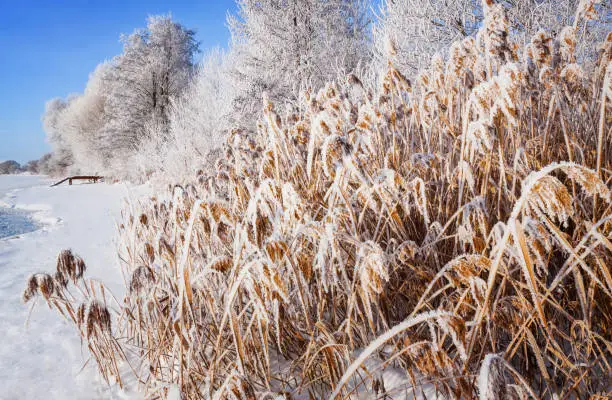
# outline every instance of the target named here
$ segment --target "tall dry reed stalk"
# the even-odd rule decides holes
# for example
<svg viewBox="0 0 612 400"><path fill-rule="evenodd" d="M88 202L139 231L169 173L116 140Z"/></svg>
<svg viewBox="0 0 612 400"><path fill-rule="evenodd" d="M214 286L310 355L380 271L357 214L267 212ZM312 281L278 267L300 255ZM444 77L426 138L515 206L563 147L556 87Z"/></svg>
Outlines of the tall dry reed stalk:
<svg viewBox="0 0 612 400"><path fill-rule="evenodd" d="M437 57L413 85L390 63L379 90L368 90L356 76L326 86L315 95L306 91L300 103L282 113L266 99L257 132L233 131L213 174L200 171L192 185L170 187L168 200L153 198L126 210L119 231L127 292L111 322L103 288L83 278L82 260L58 264L58 274L31 277L23 299L39 294L77 326L106 379L120 379L117 365L128 360L148 398L163 398L172 390L189 399L280 398L345 398L369 390L374 398L391 398L378 371L366 368L367 358L382 358L381 368L393 367L406 372L406 392L418 394L426 384L448 398L585 398L609 389L612 370L612 197L612 143L610 129L612 34L604 44L596 68L585 71L574 56L576 26L564 29L556 38L541 30L524 49L514 44L503 6L485 1L485 22L477 37L454 44L447 62Z"/></svg>

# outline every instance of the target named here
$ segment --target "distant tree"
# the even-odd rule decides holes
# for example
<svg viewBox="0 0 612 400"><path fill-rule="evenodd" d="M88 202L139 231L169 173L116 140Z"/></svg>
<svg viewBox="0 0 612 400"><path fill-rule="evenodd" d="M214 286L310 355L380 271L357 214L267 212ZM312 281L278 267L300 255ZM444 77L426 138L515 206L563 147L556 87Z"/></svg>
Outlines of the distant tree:
<svg viewBox="0 0 612 400"><path fill-rule="evenodd" d="M23 167L23 169L27 172L34 174L38 174L39 172L39 160L29 160Z"/></svg>
<svg viewBox="0 0 612 400"><path fill-rule="evenodd" d="M60 127L60 118L68 106L72 98L65 100L59 98L55 98L48 101L45 106L45 112L42 119L43 123L43 126L47 136L47 140L53 149L53 158L59 167L65 168L73 164L73 154L69 142Z"/></svg>
<svg viewBox="0 0 612 400"><path fill-rule="evenodd" d="M108 167L113 156L113 149L109 148L107 131L110 117L106 107L108 84L107 78L112 67L109 63L103 63L98 66L90 76L83 94L70 96L53 120L54 131L61 136L62 144L68 147L72 154L73 161L78 168L82 166L90 172Z"/></svg>
<svg viewBox="0 0 612 400"><path fill-rule="evenodd" d="M16 161L12 160L7 160L9 161L0 162L0 174L12 174L16 173L21 172L21 168L20 164Z"/></svg>
<svg viewBox="0 0 612 400"><path fill-rule="evenodd" d="M52 170L53 170L52 165L53 153L46 153L39 159L37 164L39 173L45 175L53 175Z"/></svg>
<svg viewBox="0 0 612 400"><path fill-rule="evenodd" d="M58 159L56 153L47 153L40 158L37 163L38 171L39 174L53 176L58 176L66 174L67 170L71 165L65 165L64 160Z"/></svg>
<svg viewBox="0 0 612 400"><path fill-rule="evenodd" d="M300 86L308 86L316 89L326 82L335 78L339 70L351 70L369 56L368 31L370 18L366 1L359 0L238 0L238 14L229 17L228 22L230 28L235 59L234 80L240 94L236 101L237 109L248 121L260 109L262 93L266 92L272 100L281 102L294 100Z"/></svg>

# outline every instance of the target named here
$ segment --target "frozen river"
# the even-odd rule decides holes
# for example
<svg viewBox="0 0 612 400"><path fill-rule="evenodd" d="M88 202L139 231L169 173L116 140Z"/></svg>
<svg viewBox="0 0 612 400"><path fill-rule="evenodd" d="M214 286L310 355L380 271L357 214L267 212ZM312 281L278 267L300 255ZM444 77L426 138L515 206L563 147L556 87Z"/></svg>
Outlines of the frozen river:
<svg viewBox="0 0 612 400"><path fill-rule="evenodd" d="M48 178L40 176L14 175L0 175L0 239L18 235L34 231L40 228L41 225L32 218L32 213L28 210L21 209L7 203L16 197L19 192L25 189L39 185L48 184Z"/></svg>
<svg viewBox="0 0 612 400"><path fill-rule="evenodd" d="M0 206L0 239L3 238L21 234L31 232L38 229L39 225L31 218L29 213L24 211L3 207Z"/></svg>

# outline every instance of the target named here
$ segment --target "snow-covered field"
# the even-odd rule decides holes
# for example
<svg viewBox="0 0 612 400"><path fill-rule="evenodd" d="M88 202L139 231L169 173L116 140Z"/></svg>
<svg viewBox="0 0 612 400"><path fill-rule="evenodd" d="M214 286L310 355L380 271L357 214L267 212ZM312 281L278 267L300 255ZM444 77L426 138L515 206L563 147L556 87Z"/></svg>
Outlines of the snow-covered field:
<svg viewBox="0 0 612 400"><path fill-rule="evenodd" d="M98 377L92 362L83 367L88 355L82 348L75 329L40 301L35 307L26 326L29 307L21 303L21 293L28 275L37 272L52 272L55 267L56 256L63 249L70 248L85 259L88 267L87 273L89 277L102 279L113 292L120 297L123 279L119 270L115 248L115 222L119 215L124 198L132 195L128 186L121 184L87 184L49 188L49 178L37 176L0 176L0 205L31 211L35 220L41 222L42 228L37 231L0 240L0 399L85 399L134 398L133 394L107 387Z"/></svg>

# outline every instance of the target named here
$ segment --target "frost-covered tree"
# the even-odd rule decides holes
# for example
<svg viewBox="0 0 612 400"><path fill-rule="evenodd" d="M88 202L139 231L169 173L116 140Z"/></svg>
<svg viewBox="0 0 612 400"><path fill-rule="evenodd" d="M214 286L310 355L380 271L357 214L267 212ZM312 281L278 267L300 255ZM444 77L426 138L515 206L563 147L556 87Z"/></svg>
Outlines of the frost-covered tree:
<svg viewBox="0 0 612 400"><path fill-rule="evenodd" d="M122 37L124 44L124 52L110 61L100 64L90 76L84 94L69 96L66 100L54 99L48 103L43 119L46 132L54 150L54 156L67 165L74 164L74 168L95 172L126 173L130 162L137 152L142 141L148 140L148 133L153 131L168 135L172 101L180 97L188 86L194 69L194 55L199 49L194 37L194 32L173 21L170 16L149 17L147 28Z"/></svg>
<svg viewBox="0 0 612 400"><path fill-rule="evenodd" d="M195 170L203 166L209 154L221 147L224 137L224 132L230 128L232 123L233 100L235 97L234 88L229 78L229 73L232 63L231 55L214 48L204 59L198 67L191 84L182 97L173 103L172 112L169 117L169 131L153 128L148 135L149 139L143 143L138 152L138 166L145 175L155 172L163 179L170 177L177 182L183 179L193 179Z"/></svg>
<svg viewBox="0 0 612 400"><path fill-rule="evenodd" d="M149 18L147 28L138 30L127 36L122 37L124 48L123 54L114 58L108 76L109 88L106 104L107 112L111 117L107 130L107 139L112 148L125 151L134 151L145 136L149 126L153 124L166 132L168 124L172 99L178 98L188 85L194 66L194 56L198 51L198 44L194 37L195 33L176 22L169 16L154 16Z"/></svg>
<svg viewBox="0 0 612 400"><path fill-rule="evenodd" d="M375 55L379 65L385 63L389 55L389 42L393 43L396 53L392 60L397 67L408 75L412 75L428 64L435 53L444 53L456 39L476 34L483 18L482 0L384 0L380 12L380 18L374 29ZM506 7L514 38L526 42L541 28L558 33L564 27L572 24L579 4L590 2L583 0L486 0L491 3L501 3ZM610 17L609 0L605 0L595 5L600 11L596 20L586 24L581 35L582 39L579 44L578 53L583 55L596 49L597 42L601 40L610 28Z"/></svg>
<svg viewBox="0 0 612 400"><path fill-rule="evenodd" d="M390 41L398 54L394 59L394 64L404 72L413 73L420 69L430 61L432 55L447 48L458 38L473 34L477 30L481 15L478 9L479 0L384 0L381 10L379 23L374 28L375 54L381 60L385 60L389 52Z"/></svg>
<svg viewBox="0 0 612 400"><path fill-rule="evenodd" d="M238 113L251 120L255 112L260 109L262 92L266 92L272 100L281 102L293 100L300 86L317 88L325 82L335 78L338 70L351 70L369 55L368 32L370 18L367 3L362 0L238 0L238 14L228 18L236 66L232 74L240 95L236 101Z"/></svg>
<svg viewBox="0 0 612 400"><path fill-rule="evenodd" d="M40 159L36 161L36 173L53 176L64 174L66 170L71 165L62 164L62 160L58 160L58 154L54 152L44 154Z"/></svg>
<svg viewBox="0 0 612 400"><path fill-rule="evenodd" d="M64 169L73 164L73 153L67 140L60 127L60 119L70 102L70 97L67 101L59 98L55 98L48 101L45 105L45 111L42 118L43 126L46 133L47 139L53 150L53 154L45 161L47 166L51 169L50 164L57 164L59 169Z"/></svg>
<svg viewBox="0 0 612 400"><path fill-rule="evenodd" d="M112 161L114 149L108 145L107 125L110 119L106 104L107 102L108 76L112 66L106 62L98 66L90 76L83 94L70 97L65 108L57 119L56 126L64 141L70 146L76 168L84 167L90 173L99 172L107 168Z"/></svg>

